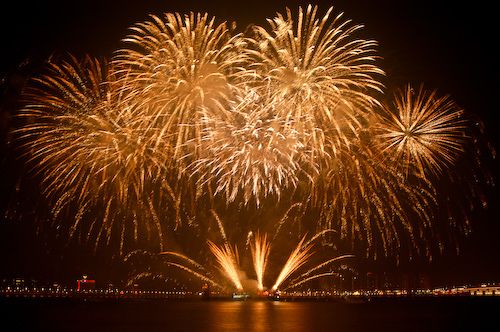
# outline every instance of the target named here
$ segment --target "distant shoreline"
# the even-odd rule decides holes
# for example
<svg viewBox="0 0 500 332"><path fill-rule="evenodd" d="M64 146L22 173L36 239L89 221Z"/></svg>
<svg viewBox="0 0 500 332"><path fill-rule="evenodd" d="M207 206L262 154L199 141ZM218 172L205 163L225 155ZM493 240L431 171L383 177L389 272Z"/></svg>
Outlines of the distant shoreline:
<svg viewBox="0 0 500 332"><path fill-rule="evenodd" d="M74 303L93 302L102 303L109 302L116 303L139 302L260 302L333 302L355 304L361 303L404 302L461 301L492 301L500 303L500 295L472 295L468 294L438 295L402 295L398 296L388 295L383 296L379 295L364 296L343 296L339 295L331 296L290 296L270 297L250 296L244 299L238 299L234 298L230 295L215 295L207 298L197 295L161 296L127 296L118 294L103 296L98 296L94 294L82 294L60 295L20 294L0 294L0 302L38 302L42 303L59 302Z"/></svg>

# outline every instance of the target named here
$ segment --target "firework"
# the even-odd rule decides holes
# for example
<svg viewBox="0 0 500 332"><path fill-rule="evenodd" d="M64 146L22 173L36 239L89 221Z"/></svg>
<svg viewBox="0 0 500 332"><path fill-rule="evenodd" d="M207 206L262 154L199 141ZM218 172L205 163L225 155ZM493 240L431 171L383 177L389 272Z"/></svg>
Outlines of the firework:
<svg viewBox="0 0 500 332"><path fill-rule="evenodd" d="M222 289L222 286L217 283L203 267L203 266L192 259L180 253L170 251L166 252L162 252L158 255L145 250L134 250L125 256L123 260L132 270L129 275L127 286L133 286L138 280L145 279L162 279L166 282L168 280L174 280L170 274L166 275L164 267L166 266L175 268L183 271L218 288ZM174 262L169 260L165 262L164 257L171 257L179 259L183 262L182 263Z"/></svg>
<svg viewBox="0 0 500 332"><path fill-rule="evenodd" d="M319 219L325 229L334 229L344 239L348 239L353 246L364 244L367 250L376 256L378 251L387 255L400 251L402 244L429 255L429 241L433 236L432 224L433 218L432 212L436 204L436 194L432 184L426 178L416 175L409 179L396 170L392 163L386 163L371 146L361 141L353 141L350 149L343 151L330 161L328 166L313 187L310 208L319 211Z"/></svg>
<svg viewBox="0 0 500 332"><path fill-rule="evenodd" d="M212 242L208 240L208 244L211 251L216 258L221 270L226 277L231 281L237 290L244 290L240 280L238 266L239 264L237 248L232 249L230 245L226 243L221 247L218 246Z"/></svg>
<svg viewBox="0 0 500 332"><path fill-rule="evenodd" d="M255 48L260 40L268 39L264 29L256 29L256 39L246 39L239 35L233 36L226 23L218 24L207 14L167 14L136 25L125 41L129 47L118 51L111 67L88 59L85 63L70 62L52 66L52 73L37 81L41 86L31 93L23 115L31 122L20 131L37 169L44 173L47 195L53 199L54 216L76 204L75 222L69 227L70 239L77 230L98 243L103 239L120 238L120 252L130 234L136 241L144 231L148 240L155 236L162 247L164 240L163 214L174 216L176 226L180 223L183 195L200 197L201 188L208 188L207 193L224 193L226 203L242 197L245 203L254 198L257 204L268 196L280 197L284 189L294 189L302 181L311 182L318 173L317 156L324 154L322 143L326 117L317 111L320 104L325 106L322 112L332 109L353 109L354 105L373 104L368 92L379 87L372 76L382 73L372 64L375 42L360 40L346 42L359 27L344 29L348 24L335 20L327 27L329 11L319 24L316 19L317 8L308 7L306 14L300 8L297 35L301 41L294 46L278 33L271 45L283 44L292 60L304 54L308 60L300 64L301 74L311 78L293 98L279 82L281 64L273 57L276 50ZM287 20L280 16L272 24L272 29L283 30L292 23L289 10ZM296 45L301 47L299 53L289 52ZM99 217L87 218L90 209ZM246 68L250 60L257 63Z"/></svg>
<svg viewBox="0 0 500 332"><path fill-rule="evenodd" d="M294 207L298 210L294 220L301 218L319 233L306 243L304 236L284 265L272 288L276 290L305 264L313 253L312 242L330 232L336 232L341 239L366 246L368 254L399 252L405 242L430 257L430 240L435 237L434 218L437 196L433 177L455 163L464 150L468 122L463 119L461 109L447 96L441 97L422 88L416 93L409 85L398 93L392 103L382 105L377 100L383 85L377 80L385 74L377 65L376 42L358 36L362 27L333 14L332 7L321 17L317 7L307 6L294 17L289 9L270 20L268 29L256 25L248 36L234 33L227 23L217 24L215 18L202 13L169 13L135 25L110 64L89 57L82 61L74 59L50 64L48 73L36 79L26 95L26 104L21 113L25 125L17 132L35 171L41 174L44 193L52 202L52 216L66 229L70 239L76 236L109 245L116 239L122 254L131 240L157 246L163 251L168 236L178 233L182 220L188 220L189 227L201 227L209 212L215 217L224 241L223 246L207 243L222 272L238 291L242 289L239 273L237 248L231 246L215 209L222 206L239 212L283 202L291 205L286 214L275 226L274 240ZM264 289L263 280L271 245L266 236L256 235L251 250L259 289ZM188 264L184 270L194 274L202 267L187 257L167 252L165 256L174 257ZM307 274L291 283L295 286L318 277ZM171 262L171 266L179 268L182 264Z"/></svg>
<svg viewBox="0 0 500 332"><path fill-rule="evenodd" d="M290 255L286 263L282 269L273 287L273 291L277 291L280 286L293 274L299 270L302 266L308 262L313 253L310 251L313 245L312 243L326 233L323 231L318 233L309 240L304 243L305 235ZM318 273L317 271L325 267L330 267L334 263L349 258L353 258L356 256L349 254L334 257L326 260L315 266L288 283L284 290L291 288L295 288L312 280L329 276L339 275L337 274L339 273L330 271ZM311 276L314 271L316 273Z"/></svg>
<svg viewBox="0 0 500 332"><path fill-rule="evenodd" d="M462 152L465 138L466 121L463 116L463 110L448 96L438 96L437 91L426 91L422 85L417 92L408 84L405 89L397 91L392 102L385 105L380 115L379 123L377 127L380 149L392 158L408 173L410 168L415 168L423 175L429 172L439 173L445 168L451 165Z"/></svg>
<svg viewBox="0 0 500 332"><path fill-rule="evenodd" d="M151 20L138 24L131 28L132 34L123 40L128 46L118 51L114 61L125 81L126 96L131 103L137 104L143 112L142 116L150 118L149 125L161 129L162 139L168 141L174 148L172 157L178 159L196 152L203 128L202 117L214 114L220 115L226 112L228 102L239 89L238 84L245 80L246 70L240 65L246 56L241 50L245 45L240 35L231 36L231 32L226 23L216 24L215 19L207 14L193 13L186 15L166 13L163 17L151 16ZM191 140L195 140L193 145L184 145Z"/></svg>
<svg viewBox="0 0 500 332"><path fill-rule="evenodd" d="M240 269L238 252L236 246L233 248L229 242L225 242L220 247L211 241L207 241L208 246L217 263L219 270L225 278L231 281L232 287L238 291L255 291L255 289L248 289L247 285L243 286L242 273ZM287 260L281 269L272 288L273 292L278 290L291 276L312 261L311 258L314 253L312 249L316 240L326 233L323 231L317 233L307 241L304 235L291 252ZM268 239L267 234L261 235L257 232L251 245L251 254L254 268L257 279L257 289L258 293L262 293L266 288L264 284L264 277L267 265L275 263L270 261L269 257L271 249L271 243ZM161 256L166 257L179 258L183 263L174 262L168 259L166 265L178 268L191 274L202 280L210 283L215 286L222 288L219 283L213 280L207 270L211 265L202 265L185 255L177 252L170 251L160 253ZM297 287L307 282L328 275L323 272L317 274L312 274L326 267L330 267L334 263L345 259L355 257L349 254L330 258L311 268L290 282L284 289Z"/></svg>
<svg viewBox="0 0 500 332"><path fill-rule="evenodd" d="M274 284L272 288L273 291L276 291L281 284L292 274L304 264L306 263L308 258L313 254L310 252L312 248L311 244L305 247L302 246L305 239L305 235L296 247L292 252L289 257L282 269Z"/></svg>
<svg viewBox="0 0 500 332"><path fill-rule="evenodd" d="M311 276L312 273L317 271L324 267L329 265L335 262L348 258L353 258L356 256L352 255L348 254L349 255L343 255L329 259L310 269L298 277L291 281L289 288L292 288L297 287L302 284L309 281L310 280L329 275L332 275L323 273L315 274Z"/></svg>
<svg viewBox="0 0 500 332"><path fill-rule="evenodd" d="M273 103L266 95L260 96L251 89L244 97L238 100L226 120L211 118L207 118L200 148L200 157L191 164L192 175L197 177L199 186L215 183L215 194L223 193L227 202L231 202L240 197L246 204L253 198L258 206L263 198L273 195L279 199L282 191L288 188L295 188L301 180L310 181L318 173L316 163L307 147L308 136L298 132L287 120L276 115L277 110L285 105Z"/></svg>
<svg viewBox="0 0 500 332"><path fill-rule="evenodd" d="M267 235L260 236L259 234L254 236L254 242L251 246L251 250L252 254L254 269L257 277L258 289L262 292L264 289L263 282L263 278L268 260L270 249L270 244L267 239Z"/></svg>
<svg viewBox="0 0 500 332"><path fill-rule="evenodd" d="M154 238L163 244L163 232L157 212L158 204L170 202L168 184L163 177L166 170L165 157L169 150L165 145L153 146L157 133L153 130L144 128L140 120L133 118L133 111L120 101L112 87L110 69L104 62L88 57L81 61L71 57L66 61L49 65L49 73L35 80L26 96L26 105L20 114L27 124L17 132L37 172L43 174L43 186L45 194L53 201L52 213L55 220L66 210L76 209L72 223L67 225L70 239L77 232L98 244L103 238L109 244L113 236L119 239L121 252L126 241L132 239L137 241L139 237Z"/></svg>
<svg viewBox="0 0 500 332"><path fill-rule="evenodd" d="M324 135L335 137L339 144L348 143L347 135L359 127L359 118L364 116L377 102L372 94L380 92L382 85L376 78L383 75L383 71L375 65L376 56L375 49L377 43L372 40L356 39L357 35L362 26L353 24L348 20L343 20L341 14L331 20L332 8L321 18L317 16L318 8L309 5L305 11L299 6L298 18L294 18L291 12L287 7L286 16L279 14L274 19L269 20L270 30L257 26L254 31L255 37L250 39L249 56L252 62L248 65L262 78L264 89L279 103L285 103L284 107L277 108L277 115L292 120L296 129L311 135L311 143L319 153L322 149Z"/></svg>

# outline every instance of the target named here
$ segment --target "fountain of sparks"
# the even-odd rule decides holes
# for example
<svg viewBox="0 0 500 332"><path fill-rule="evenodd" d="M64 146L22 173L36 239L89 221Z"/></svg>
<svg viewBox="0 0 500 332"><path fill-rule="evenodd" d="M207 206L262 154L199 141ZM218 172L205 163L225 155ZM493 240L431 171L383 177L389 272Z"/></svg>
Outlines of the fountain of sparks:
<svg viewBox="0 0 500 332"><path fill-rule="evenodd" d="M270 251L270 244L267 239L267 235L260 236L260 234L254 235L254 241L251 245L251 251L253 260L253 264L257 279L258 289L260 292L264 291L263 280L264 275L266 267L268 262L268 258Z"/></svg>
<svg viewBox="0 0 500 332"><path fill-rule="evenodd" d="M220 266L220 269L223 273L233 284L238 291L242 291L243 287L239 276L239 272L238 268L239 264L238 254L236 245L234 249L227 243L220 247L208 240L208 244L211 251L216 258L217 261Z"/></svg>
<svg viewBox="0 0 500 332"><path fill-rule="evenodd" d="M337 262L355 256L349 254L337 256L323 261L299 275L289 282L288 280L310 262L312 256L316 253L313 249L315 242L326 231L321 231L306 241L306 235L302 237L291 253L278 274L272 287L268 290L264 282L266 268L270 262L271 243L268 239L268 235L257 232L250 235L253 239L250 243L252 261L257 283L257 294L262 296L277 293L284 286L283 290L292 289L316 279L338 275L332 271L325 272L324 269ZM245 286L242 279L242 270L239 261L238 249L236 245L232 246L226 239L222 245L218 245L211 241L206 242L216 261L217 268L224 278L230 281L230 287L221 287L222 282L216 282L201 264L182 254L171 251L161 252L162 255L183 260L184 264L167 261L167 265L179 268L218 288L234 291L238 293L252 293L254 290Z"/></svg>
<svg viewBox="0 0 500 332"><path fill-rule="evenodd" d="M303 265L307 262L308 258L310 258L313 253L311 250L313 245L311 244L304 247L303 243L305 239L305 235L296 247L292 252L289 257L282 269L272 288L273 291L277 291L279 286L289 277Z"/></svg>

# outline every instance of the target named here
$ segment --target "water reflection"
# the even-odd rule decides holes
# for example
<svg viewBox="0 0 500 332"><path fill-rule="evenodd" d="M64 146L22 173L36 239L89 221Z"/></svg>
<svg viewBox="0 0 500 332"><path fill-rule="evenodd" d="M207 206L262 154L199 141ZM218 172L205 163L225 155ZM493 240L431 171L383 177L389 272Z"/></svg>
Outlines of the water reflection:
<svg viewBox="0 0 500 332"><path fill-rule="evenodd" d="M491 331L491 326L500 311L500 303L497 298L474 298L462 297L440 298L411 298L383 299L367 303L313 302L231 301L75 301L64 299L3 299L0 303L3 326L14 326L17 331L35 331L108 332L113 331L130 332L217 331L284 331L288 332L305 331L389 332L458 331Z"/></svg>
<svg viewBox="0 0 500 332"><path fill-rule="evenodd" d="M209 322L207 327L207 331L248 331L255 332L283 330L290 331L304 331L308 329L303 325L308 321L304 316L307 312L295 304L290 303L266 301L243 301L241 302L223 302L213 305L207 307Z"/></svg>

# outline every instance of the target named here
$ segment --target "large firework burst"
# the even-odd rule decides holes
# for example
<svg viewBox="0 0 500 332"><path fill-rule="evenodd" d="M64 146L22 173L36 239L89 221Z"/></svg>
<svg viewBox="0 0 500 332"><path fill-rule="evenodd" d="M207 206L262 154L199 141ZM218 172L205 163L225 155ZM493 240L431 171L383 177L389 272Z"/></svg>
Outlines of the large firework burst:
<svg viewBox="0 0 500 332"><path fill-rule="evenodd" d="M266 95L260 96L252 89L242 98L236 101L227 119L206 118L205 128L202 140L200 157L193 164L193 174L197 176L199 185L214 183L216 188L214 193L225 192L225 199L229 202L234 201L241 192L240 196L246 203L253 198L258 206L261 199L272 194L279 198L282 191L287 188L295 188L301 180L310 180L317 174L317 164L308 146L309 137L303 133L297 132L291 121L277 116L277 110L284 104L277 104Z"/></svg>
<svg viewBox="0 0 500 332"><path fill-rule="evenodd" d="M54 201L52 211L55 219L68 208L76 210L68 226L70 238L76 232L83 233L87 239L95 241L96 247L103 238L109 243L112 237L119 237L121 249L127 236L137 240L141 237L158 239L163 243L162 227L157 213L159 205L166 209L172 200L171 191L165 178L166 160L169 150L167 144L155 145L157 132L142 125L142 120L134 117L134 112L121 102L112 89L110 69L105 62L88 57L81 61L71 57L58 63L51 63L47 74L36 79L26 95L26 105L21 114L27 124L18 131L21 140L28 151L37 171L43 174L43 186L45 194ZM69 219L65 215L59 219Z"/></svg>
<svg viewBox="0 0 500 332"><path fill-rule="evenodd" d="M193 13L186 15L166 13L163 18L151 15L151 20L132 27L133 34L124 39L129 46L118 51L114 61L121 75L126 82L127 96L130 102L145 107L144 111L149 119L148 125L161 129L162 138L174 146L173 157L180 160L187 153L193 153L201 140L203 128L202 118L214 113L219 116L226 111L228 103L238 88L238 84L244 81L247 71L241 66L246 54L240 50L246 46L240 35L231 36L231 31L226 23L216 24L215 19L207 14ZM186 141L195 140L187 151Z"/></svg>
<svg viewBox="0 0 500 332"><path fill-rule="evenodd" d="M433 183L440 171L454 163L463 150L467 122L462 119L462 110L450 99L422 89L416 92L409 86L397 94L393 102L382 105L376 100L383 86L378 80L384 73L377 65L376 42L358 37L361 27L338 15L332 19L332 7L321 17L317 7L307 6L294 17L289 9L269 21L270 28L254 27L251 36L235 35L227 23L218 23L208 14L167 14L133 26L123 48L116 53L111 65L90 58L80 61L73 59L50 65L48 73L36 79L26 95L26 105L21 113L25 123L18 133L35 169L43 175L44 192L52 201L54 219L62 221L61 212L73 212L71 222L63 223L72 237L78 234L97 244L117 238L122 252L128 239L144 239L163 248L168 231L176 232L181 219L188 218L190 226L199 224L215 206L246 208L272 206L286 195L290 205L301 204L302 215L314 215L313 222L320 229L334 229L344 239L365 244L370 254L396 252L405 240L430 257L429 239L433 237L433 210L437 201Z"/></svg>
<svg viewBox="0 0 500 332"><path fill-rule="evenodd" d="M463 116L463 110L448 96L439 96L436 90L432 91L425 90L422 84L416 92L409 84L404 89L396 91L394 99L390 102L384 105L383 110L380 114L377 128L380 141L380 149L408 172L410 168L415 168L423 175L430 172L438 173L453 163L462 152L465 138L466 121Z"/></svg>
<svg viewBox="0 0 500 332"><path fill-rule="evenodd" d="M280 101L285 100L287 104L276 110L279 116L294 121L296 126L301 132L307 127L314 138L313 142L321 149L323 136L316 134L318 127L327 135L336 137L338 144L349 144L345 135L357 130L359 126L359 118L364 116L378 102L372 94L381 92L381 83L376 79L384 73L375 64L376 57L375 48L377 44L374 40L355 39L362 26L352 25L350 21L342 19L342 13L331 20L332 8L320 19L317 15L318 8L309 5L305 11L299 6L298 19L294 18L288 7L285 16L278 14L276 18L269 20L270 31L260 27L255 27L255 37L250 40L249 58L251 62L249 66L262 78L266 91L271 85L270 95Z"/></svg>

